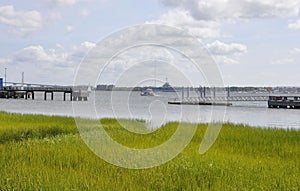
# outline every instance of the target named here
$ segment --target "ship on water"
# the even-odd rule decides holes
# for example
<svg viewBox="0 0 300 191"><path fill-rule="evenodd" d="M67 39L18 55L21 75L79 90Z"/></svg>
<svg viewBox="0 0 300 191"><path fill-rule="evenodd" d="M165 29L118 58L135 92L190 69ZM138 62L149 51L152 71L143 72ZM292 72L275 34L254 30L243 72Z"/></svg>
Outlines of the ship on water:
<svg viewBox="0 0 300 191"><path fill-rule="evenodd" d="M143 89L142 90L140 94L142 96L156 96L155 92L175 92L176 90L167 82L165 83L160 87L146 87Z"/></svg>
<svg viewBox="0 0 300 191"><path fill-rule="evenodd" d="M164 83L162 87L159 87L159 91L166 92L175 92L174 88L167 82L165 84Z"/></svg>
<svg viewBox="0 0 300 191"><path fill-rule="evenodd" d="M162 92L175 92L175 89L167 82L166 82L160 87L151 87L153 91Z"/></svg>
<svg viewBox="0 0 300 191"><path fill-rule="evenodd" d="M156 96L156 95L152 89L150 88L145 89L147 90L142 90L140 94L142 96Z"/></svg>

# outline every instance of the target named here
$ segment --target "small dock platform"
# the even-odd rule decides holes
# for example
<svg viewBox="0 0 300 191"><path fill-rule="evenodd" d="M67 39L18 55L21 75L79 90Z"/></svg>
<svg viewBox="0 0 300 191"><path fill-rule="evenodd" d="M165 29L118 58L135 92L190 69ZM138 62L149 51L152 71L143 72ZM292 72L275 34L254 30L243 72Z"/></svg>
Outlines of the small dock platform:
<svg viewBox="0 0 300 191"><path fill-rule="evenodd" d="M300 96L269 96L268 105L269 108L279 108L296 109L300 109Z"/></svg>
<svg viewBox="0 0 300 191"><path fill-rule="evenodd" d="M177 105L207 105L224 106L229 106L233 105L231 103L223 102L217 102L212 100L208 101L207 100L205 101L199 99L187 100L175 100L177 99L168 101L168 104Z"/></svg>

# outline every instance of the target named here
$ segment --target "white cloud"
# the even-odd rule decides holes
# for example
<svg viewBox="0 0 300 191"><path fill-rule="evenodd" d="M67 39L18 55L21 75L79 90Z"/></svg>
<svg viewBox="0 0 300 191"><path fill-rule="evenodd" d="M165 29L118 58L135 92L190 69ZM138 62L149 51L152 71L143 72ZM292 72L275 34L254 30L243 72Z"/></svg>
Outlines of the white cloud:
<svg viewBox="0 0 300 191"><path fill-rule="evenodd" d="M300 19L294 22L289 24L288 27L290 29L291 29L295 30L300 29Z"/></svg>
<svg viewBox="0 0 300 191"><path fill-rule="evenodd" d="M82 58L93 44L94 43L88 42L84 42L75 49L70 49L66 50L62 45L58 44L53 48L48 49L40 45L34 45L26 47L22 49L17 52L12 56L8 58L0 58L0 64L8 68L10 75L10 81L19 81L19 73L24 71L28 82L35 83L39 82L44 83L54 83L71 84L74 77L75 70L79 64Z"/></svg>
<svg viewBox="0 0 300 191"><path fill-rule="evenodd" d="M221 36L220 31L220 25L218 22L214 21L195 20L190 14L188 11L181 10L177 9L168 12L162 15L158 20L154 21L147 22L147 23L151 23L164 24L166 25L178 27L199 38L214 38L219 37Z"/></svg>
<svg viewBox="0 0 300 191"><path fill-rule="evenodd" d="M291 50L290 53L293 54L300 54L300 48L295 48Z"/></svg>
<svg viewBox="0 0 300 191"><path fill-rule="evenodd" d="M18 62L24 62L22 61L29 62L35 61L38 62L52 62L56 60L56 56L54 51L50 51L50 49L47 53L42 46L38 45L39 46L30 46L23 49L16 54L14 60Z"/></svg>
<svg viewBox="0 0 300 191"><path fill-rule="evenodd" d="M49 14L49 18L53 20L58 20L62 19L62 17L61 13L57 12L53 12Z"/></svg>
<svg viewBox="0 0 300 191"><path fill-rule="evenodd" d="M247 18L260 18L277 17L281 17L296 16L299 12L300 0L284 0L286 1L278 0L217 0L162 0L163 4L169 7L175 7L184 9L189 11L194 18L198 20L213 20L224 19Z"/></svg>
<svg viewBox="0 0 300 191"><path fill-rule="evenodd" d="M67 25L66 28L67 31L70 32L74 30L72 29L74 29L72 25Z"/></svg>
<svg viewBox="0 0 300 191"><path fill-rule="evenodd" d="M215 55L214 57L217 64L218 62L219 66L220 64L227 65L233 65L240 64L238 63L240 62L235 59L231 58L227 56Z"/></svg>
<svg viewBox="0 0 300 191"><path fill-rule="evenodd" d="M9 6L4 6L0 7L0 23L5 25L11 28L13 32L20 33L22 34L36 31L42 28L42 18L41 14L37 11L33 10L34 11L16 11L12 5L7 5Z"/></svg>
<svg viewBox="0 0 300 191"><path fill-rule="evenodd" d="M84 16L88 16L89 15L89 11L86 9L82 9L80 13L80 15Z"/></svg>
<svg viewBox="0 0 300 191"><path fill-rule="evenodd" d="M11 63L11 59L7 58L0 58L0 65L8 64Z"/></svg>
<svg viewBox="0 0 300 191"><path fill-rule="evenodd" d="M49 3L54 5L61 6L67 5L70 6L75 4L79 1L77 0L49 0Z"/></svg>
<svg viewBox="0 0 300 191"><path fill-rule="evenodd" d="M47 0L50 5L57 6L72 6L77 4L81 2L91 2L95 0ZM101 2L105 2L108 0L97 0Z"/></svg>
<svg viewBox="0 0 300 191"><path fill-rule="evenodd" d="M300 48L293 48L295 49L291 49L288 53L284 54L287 56L282 58L276 58L272 60L274 61L271 61L271 64L274 65L287 65L296 63L297 60L299 60L300 52Z"/></svg>
<svg viewBox="0 0 300 191"><path fill-rule="evenodd" d="M81 46L86 48L89 49L93 48L97 45L96 44L91 42L86 41L82 43L81 42Z"/></svg>
<svg viewBox="0 0 300 191"><path fill-rule="evenodd" d="M294 62L294 59L290 58L285 58L281 59L272 61L272 64L275 65L286 65L291 63Z"/></svg>
<svg viewBox="0 0 300 191"><path fill-rule="evenodd" d="M212 55L215 59L218 64L232 65L233 64L239 64L239 62L238 60L240 55L246 53L247 51L247 46L241 44L235 43L226 44L217 40L212 43L206 45L206 46Z"/></svg>
<svg viewBox="0 0 300 191"><path fill-rule="evenodd" d="M226 44L217 40L217 41L214 42L210 44L207 44L207 48L209 49L212 54L219 55L237 55L248 52L247 51L247 46L241 44L235 43Z"/></svg>

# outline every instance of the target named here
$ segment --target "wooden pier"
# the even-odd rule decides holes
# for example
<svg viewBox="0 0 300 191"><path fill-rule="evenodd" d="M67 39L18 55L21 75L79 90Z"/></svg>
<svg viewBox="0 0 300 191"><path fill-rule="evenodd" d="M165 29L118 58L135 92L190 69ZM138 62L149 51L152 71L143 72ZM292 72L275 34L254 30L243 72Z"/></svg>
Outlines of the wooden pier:
<svg viewBox="0 0 300 191"><path fill-rule="evenodd" d="M54 86L34 87L30 87L12 86L8 86L10 87L5 87L0 90L0 98L13 99L30 99L34 100L35 98L35 94L39 92L45 93L44 94L44 100L47 100L48 94L50 94L50 99L54 101L54 93L62 93L63 95L63 101L67 101L66 100L68 94L69 96L70 101L87 101L88 96L88 92L87 91L77 90L73 90L75 89L71 87L61 86Z"/></svg>

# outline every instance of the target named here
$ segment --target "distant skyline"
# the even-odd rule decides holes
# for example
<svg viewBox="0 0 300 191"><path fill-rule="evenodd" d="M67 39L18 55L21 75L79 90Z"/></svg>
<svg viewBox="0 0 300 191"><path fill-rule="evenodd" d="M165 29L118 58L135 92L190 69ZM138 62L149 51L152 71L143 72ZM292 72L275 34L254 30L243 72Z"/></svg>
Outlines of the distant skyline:
<svg viewBox="0 0 300 191"><path fill-rule="evenodd" d="M237 86L300 86L299 80L300 62L300 0L267 0L263 1L255 0L164 0L149 1L131 0L126 1L106 0L47 0L43 1L33 0L24 1L12 0L2 0L0 4L0 77L4 78L5 67L7 70L7 81L21 82L23 71L25 75L25 83L52 84L70 85L73 81L75 72L81 61L91 48L95 47L95 44L112 33L124 28L140 24L151 23L163 24L180 28L195 36L208 50L218 65L224 81L224 85ZM173 86L182 85L170 76L161 75L159 79L163 80L167 77ZM108 83L113 82L108 75L104 81ZM115 73L122 72L120 68L113 68ZM197 78L196 74L192 78Z"/></svg>

